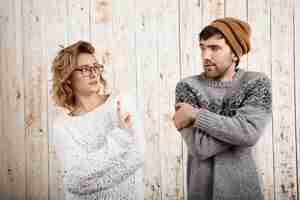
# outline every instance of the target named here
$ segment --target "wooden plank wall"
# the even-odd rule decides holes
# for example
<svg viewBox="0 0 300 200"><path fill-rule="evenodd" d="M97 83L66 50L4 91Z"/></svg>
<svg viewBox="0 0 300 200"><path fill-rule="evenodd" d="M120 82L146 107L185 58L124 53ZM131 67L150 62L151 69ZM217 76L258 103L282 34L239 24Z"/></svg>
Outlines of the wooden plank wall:
<svg viewBox="0 0 300 200"><path fill-rule="evenodd" d="M176 83L181 78L202 72L197 39L199 31L213 19L225 16L235 16L249 22L252 28L252 51L242 60L241 67L248 70L254 70L266 73L273 80L273 118L254 150L255 159L262 178L263 189L267 200L299 200L300 178L299 174L300 158L300 48L300 15L300 2L295 0L178 0L129 0L125 1L117 0L13 0L7 1L1 0L0 5L0 159L0 200L63 200L59 166L52 142L53 135L52 128L53 120L58 113L51 100L51 63L60 46L66 46L78 40L89 40L96 46L98 59L106 65L106 76L110 83L112 89L129 90L135 94L143 114L146 143L145 199L161 200L186 199L186 147L172 124L171 118L174 105L174 91Z"/></svg>

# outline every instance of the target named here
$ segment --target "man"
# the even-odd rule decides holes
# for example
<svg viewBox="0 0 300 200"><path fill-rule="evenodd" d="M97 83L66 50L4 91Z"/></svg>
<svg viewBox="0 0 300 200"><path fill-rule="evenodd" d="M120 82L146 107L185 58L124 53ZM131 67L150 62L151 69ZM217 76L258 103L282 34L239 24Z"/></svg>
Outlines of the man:
<svg viewBox="0 0 300 200"><path fill-rule="evenodd" d="M256 72L246 72L238 66L241 57L250 51L250 26L242 20L227 17L215 20L203 29L199 35L199 43L204 70L202 74L188 77L177 83L176 90L176 104L174 118L174 124L181 134L188 148L187 180L188 186L188 200L262 200L263 196L260 186L258 174L252 156L252 148L258 140L272 115L272 104L271 83L268 77L262 73Z"/></svg>

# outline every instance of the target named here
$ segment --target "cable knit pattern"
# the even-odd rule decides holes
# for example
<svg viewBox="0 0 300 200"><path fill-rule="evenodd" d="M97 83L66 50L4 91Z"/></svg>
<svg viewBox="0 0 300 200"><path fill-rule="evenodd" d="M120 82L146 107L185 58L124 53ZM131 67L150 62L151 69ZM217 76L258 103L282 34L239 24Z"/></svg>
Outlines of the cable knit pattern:
<svg viewBox="0 0 300 200"><path fill-rule="evenodd" d="M65 195L65 199L69 200L92 200L99 199L115 200L119 199L130 200L138 200L143 199L143 182L144 144L141 125L139 119L137 110L133 100L130 96L121 95L121 101L124 109L133 115L133 128L129 130L118 128L117 107L116 101L120 96L115 95L111 95L105 103L97 108L93 111L76 116L70 116L63 114L55 121L53 129L54 137L54 143L57 155L63 169L63 179Z"/></svg>
<svg viewBox="0 0 300 200"><path fill-rule="evenodd" d="M249 72L239 69L232 81L222 81L208 80L204 78L204 74L189 77L182 80L177 84L176 91L176 102L185 102L194 106L198 111L195 122L192 126L179 130L188 148L188 168L187 166L189 200L220 200L259 200L263 199L262 193L255 164L252 157L252 151L251 147L257 142L264 130L272 115L272 102L271 83L268 77L262 73L254 72Z"/></svg>

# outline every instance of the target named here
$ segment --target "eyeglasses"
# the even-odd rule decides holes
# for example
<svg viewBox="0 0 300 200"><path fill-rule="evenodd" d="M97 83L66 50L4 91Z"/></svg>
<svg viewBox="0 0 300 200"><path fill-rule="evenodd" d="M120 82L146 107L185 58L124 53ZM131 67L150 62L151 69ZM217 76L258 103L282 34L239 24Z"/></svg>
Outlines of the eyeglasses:
<svg viewBox="0 0 300 200"><path fill-rule="evenodd" d="M98 63L94 63L93 66L85 65L80 66L73 70L75 71L79 71L81 76L85 78L90 77L91 74L94 73L98 76L103 72L104 66Z"/></svg>

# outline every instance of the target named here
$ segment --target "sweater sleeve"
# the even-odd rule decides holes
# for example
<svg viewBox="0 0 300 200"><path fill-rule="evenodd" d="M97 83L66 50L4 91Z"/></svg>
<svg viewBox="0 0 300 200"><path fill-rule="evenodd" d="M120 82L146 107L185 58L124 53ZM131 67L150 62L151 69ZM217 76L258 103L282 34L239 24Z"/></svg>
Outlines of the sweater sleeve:
<svg viewBox="0 0 300 200"><path fill-rule="evenodd" d="M105 190L119 184L134 174L136 170L142 167L143 163L143 156L140 151L136 148L136 145L133 139L125 139L128 135L140 130L132 129L130 133L126 130L115 127L106 135L104 144L101 149L92 152L88 152L71 137L71 133L64 131L58 128L54 128L54 132L56 135L55 145L57 152L57 154L64 168L64 182L69 192L81 195L93 193L101 190ZM119 137L119 141L115 139Z"/></svg>
<svg viewBox="0 0 300 200"><path fill-rule="evenodd" d="M179 131L183 138L187 146L189 154L196 156L200 159L204 160L223 152L227 150L233 145L227 144L209 135L205 132L196 127L188 127L180 130ZM176 103L183 102L191 104L194 108L199 108L195 95L188 84L182 81L177 84L176 89Z"/></svg>
<svg viewBox="0 0 300 200"><path fill-rule="evenodd" d="M246 92L245 98L241 107L237 109L235 114L232 117L220 115L209 111L205 109L199 109L196 119L193 126L199 128L204 131L211 136L219 140L229 144L240 146L253 146L257 142L263 131L270 119L272 115L272 100L271 81L265 76L255 79L250 83L248 83L248 88Z"/></svg>

